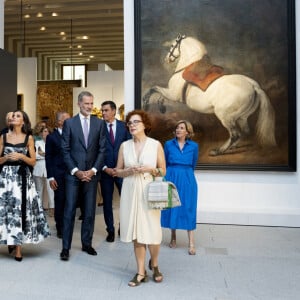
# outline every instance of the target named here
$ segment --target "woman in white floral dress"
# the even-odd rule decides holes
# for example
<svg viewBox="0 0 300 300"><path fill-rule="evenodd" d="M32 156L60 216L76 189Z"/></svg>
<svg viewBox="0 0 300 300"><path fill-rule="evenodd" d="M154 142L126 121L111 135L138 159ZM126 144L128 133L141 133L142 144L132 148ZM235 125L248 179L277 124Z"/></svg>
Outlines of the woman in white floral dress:
<svg viewBox="0 0 300 300"><path fill-rule="evenodd" d="M14 112L9 132L0 137L0 166L1 170L0 177L0 244L8 245L8 252L11 253L15 251L15 261L22 261L21 245L25 243L39 243L50 234L49 229L41 203L41 201L34 185L31 172L36 160L33 138L31 134L31 127L29 119L26 113L18 110Z"/></svg>

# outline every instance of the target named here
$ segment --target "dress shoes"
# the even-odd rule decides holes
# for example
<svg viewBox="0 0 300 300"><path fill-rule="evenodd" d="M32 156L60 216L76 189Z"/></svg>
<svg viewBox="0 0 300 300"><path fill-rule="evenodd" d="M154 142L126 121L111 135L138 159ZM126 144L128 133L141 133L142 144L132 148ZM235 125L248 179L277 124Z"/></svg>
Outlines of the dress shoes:
<svg viewBox="0 0 300 300"><path fill-rule="evenodd" d="M110 242L114 242L115 238L115 233L113 232L109 232L106 238L106 241L112 243Z"/></svg>
<svg viewBox="0 0 300 300"><path fill-rule="evenodd" d="M60 256L61 260L66 261L70 260L69 259L69 250L65 249L64 248L60 254Z"/></svg>
<svg viewBox="0 0 300 300"><path fill-rule="evenodd" d="M86 252L87 254L96 256L97 254L97 253L93 247L91 246L82 246L82 251Z"/></svg>

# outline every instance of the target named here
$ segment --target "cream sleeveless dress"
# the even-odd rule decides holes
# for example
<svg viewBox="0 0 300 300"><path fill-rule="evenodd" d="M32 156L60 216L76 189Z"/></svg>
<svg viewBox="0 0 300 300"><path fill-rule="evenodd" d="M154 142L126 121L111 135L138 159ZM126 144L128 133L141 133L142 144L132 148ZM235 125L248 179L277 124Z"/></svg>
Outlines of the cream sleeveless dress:
<svg viewBox="0 0 300 300"><path fill-rule="evenodd" d="M160 210L148 210L147 202L144 194L145 186L153 180L150 173L131 175L124 178L122 188L120 202L120 237L122 242L130 242L136 239L138 243L149 244L160 244L162 239L162 231L160 223ZM155 168L157 167L157 156L159 141L150 138L148 136L139 158L136 155L133 140L129 140L123 143L123 155L125 168L140 165L146 165Z"/></svg>

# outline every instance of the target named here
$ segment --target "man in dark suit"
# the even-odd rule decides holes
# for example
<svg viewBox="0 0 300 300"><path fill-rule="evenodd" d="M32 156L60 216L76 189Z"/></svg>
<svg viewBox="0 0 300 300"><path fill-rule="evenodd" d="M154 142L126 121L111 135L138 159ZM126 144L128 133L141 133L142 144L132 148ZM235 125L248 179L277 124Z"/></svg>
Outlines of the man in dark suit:
<svg viewBox="0 0 300 300"><path fill-rule="evenodd" d="M63 248L60 256L62 260L69 260L69 250L71 247L78 194L80 189L82 207L84 212L81 227L81 235L82 251L86 252L90 255L98 255L92 245L92 241L94 229L96 202L96 196L98 176L104 163L105 145L106 141L105 134L105 125L104 121L91 115L93 107L93 95L87 91L82 91L78 97L78 105L80 109L80 113L64 122L62 140L62 148L64 160L67 168L66 177L66 200L64 212L63 241Z"/></svg>
<svg viewBox="0 0 300 300"><path fill-rule="evenodd" d="M122 178L116 177L115 178L113 169L117 163L118 152L121 144L125 141L131 138L131 136L128 131L124 122L120 121L115 118L116 112L116 104L112 101L106 101L101 104L102 116L106 124L106 141L105 164L102 169L102 173L100 182L101 188L101 192L103 199L103 207L104 217L106 225L106 229L108 233L106 240L108 242L114 242L115 237L115 233L113 211L112 203L113 199L114 186L115 184L117 188L120 195L122 184Z"/></svg>
<svg viewBox="0 0 300 300"><path fill-rule="evenodd" d="M56 127L54 131L46 137L45 158L46 164L47 176L50 186L54 191L54 216L56 224L57 236L58 238L62 238L63 222L63 218L65 202L65 179L66 167L64 163L61 144L62 140L62 131L63 125L65 120L70 118L70 114L64 111L56 112Z"/></svg>

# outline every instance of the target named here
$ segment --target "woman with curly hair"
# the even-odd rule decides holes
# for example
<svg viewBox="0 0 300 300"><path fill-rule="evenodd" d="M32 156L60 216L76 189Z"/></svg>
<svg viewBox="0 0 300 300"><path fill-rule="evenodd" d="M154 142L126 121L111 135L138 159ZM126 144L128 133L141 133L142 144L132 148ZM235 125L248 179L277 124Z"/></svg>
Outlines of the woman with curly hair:
<svg viewBox="0 0 300 300"><path fill-rule="evenodd" d="M124 178L122 188L120 202L120 237L122 242L133 242L134 250L137 266L137 272L133 279L129 281L128 285L134 287L148 281L148 276L145 267L146 250L149 249L151 259L148 264L149 269L153 271L153 280L160 283L164 278L158 267L158 259L162 235L162 231L160 223L160 211L149 209L147 203L144 193L146 185L153 180L152 176L159 176L164 175L166 169L163 148L159 141L147 136L151 129L151 124L150 119L147 113L141 110L135 110L128 113L126 117L126 123L129 131L133 138L122 143L119 152L117 166L115 170L116 176Z"/></svg>

